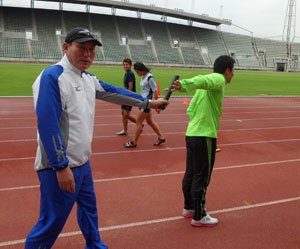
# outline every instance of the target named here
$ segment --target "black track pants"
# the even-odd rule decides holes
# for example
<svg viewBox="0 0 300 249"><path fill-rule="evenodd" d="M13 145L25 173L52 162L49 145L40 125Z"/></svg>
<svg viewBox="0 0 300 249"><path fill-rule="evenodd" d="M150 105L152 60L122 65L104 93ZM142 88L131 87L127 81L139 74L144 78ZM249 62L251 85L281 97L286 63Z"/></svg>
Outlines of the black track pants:
<svg viewBox="0 0 300 249"><path fill-rule="evenodd" d="M194 137L186 136L186 149L187 153L186 162L186 171L182 181L182 188L184 196L184 209L195 209L195 213L193 217L194 220L199 220L206 215L205 206L207 187L209 184L215 160L216 146L216 138L200 137Z"/></svg>

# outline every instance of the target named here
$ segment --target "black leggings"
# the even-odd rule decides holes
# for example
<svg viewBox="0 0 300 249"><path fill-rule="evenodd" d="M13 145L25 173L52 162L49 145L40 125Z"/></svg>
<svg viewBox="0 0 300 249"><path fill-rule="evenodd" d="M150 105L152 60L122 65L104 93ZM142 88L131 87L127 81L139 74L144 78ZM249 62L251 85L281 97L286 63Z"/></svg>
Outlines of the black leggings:
<svg viewBox="0 0 300 249"><path fill-rule="evenodd" d="M206 216L205 206L207 187L209 184L215 160L216 146L216 138L202 137L194 137L186 136L186 149L187 153L186 160L186 171L182 181L182 188L184 196L184 209L196 209L193 217L194 220L198 220L205 216Z"/></svg>

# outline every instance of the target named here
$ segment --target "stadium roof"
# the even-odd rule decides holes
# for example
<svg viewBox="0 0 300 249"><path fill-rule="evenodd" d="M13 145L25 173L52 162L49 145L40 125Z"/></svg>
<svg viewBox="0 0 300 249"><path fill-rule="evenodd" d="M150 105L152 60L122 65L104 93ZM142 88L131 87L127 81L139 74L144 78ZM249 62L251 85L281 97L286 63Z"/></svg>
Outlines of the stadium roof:
<svg viewBox="0 0 300 249"><path fill-rule="evenodd" d="M204 14L200 15L191 13L184 12L183 10L175 9L174 10L160 7L156 7L155 5L146 5L131 3L125 0L121 2L122 1L104 0L38 0L41 1L56 2L60 2L76 4L80 4L98 6L119 9L134 11L147 13L177 18L207 24L217 26L224 24L231 25L231 20L214 18Z"/></svg>

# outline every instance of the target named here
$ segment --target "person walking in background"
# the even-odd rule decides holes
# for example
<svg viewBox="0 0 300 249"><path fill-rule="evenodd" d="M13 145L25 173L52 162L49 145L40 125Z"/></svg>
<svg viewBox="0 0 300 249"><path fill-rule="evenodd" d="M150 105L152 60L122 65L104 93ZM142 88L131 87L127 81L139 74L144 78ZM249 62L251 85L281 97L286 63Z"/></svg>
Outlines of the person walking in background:
<svg viewBox="0 0 300 249"><path fill-rule="evenodd" d="M158 146L166 141L166 140L159 127L153 119L152 114L150 108L140 108L137 115L136 122L136 127L135 134L133 140L123 144L127 148L133 148L137 146L138 140L143 129L143 121L146 120L147 124L150 125L153 130L158 136L158 140L154 144L154 146ZM154 94L154 99L158 99L157 88L156 82L154 78L149 69L141 62L134 63L134 69L138 76L142 77L140 83L141 91L141 95L145 98L151 100ZM161 111L157 109L158 114Z"/></svg>
<svg viewBox="0 0 300 249"><path fill-rule="evenodd" d="M77 217L79 225L86 242L86 249L104 249L108 248L101 240L98 228L98 214L91 168L89 160L91 155L91 146L93 135L95 112L95 98L105 100L117 104L133 105L142 108L152 107L156 108L161 105L168 102L162 99L151 101L133 92L105 83L86 71L92 63L96 54L95 45L101 46L95 35L85 28L76 28L67 34L63 45L64 55L60 62L43 70L33 84L33 97L37 117L38 135L38 147L36 155L35 166L40 182L40 216L37 223L31 230L25 242L25 249L38 249L51 248L62 229L76 201L77 204Z"/></svg>
<svg viewBox="0 0 300 249"><path fill-rule="evenodd" d="M123 60L123 67L125 71L125 75L123 81L124 85L124 89L125 88L131 91L136 92L136 83L135 76L131 69L132 65L132 60L128 58L127 58ZM130 113L132 109L132 106L124 105L121 106L122 113L121 111L122 116L123 130L119 132L115 133L120 136L128 135L128 120L129 120L134 123L136 123L136 121L135 117L131 116Z"/></svg>
<svg viewBox="0 0 300 249"><path fill-rule="evenodd" d="M218 223L218 219L212 217L207 213L205 208L207 188L209 184L215 160L217 137L217 131L219 127L219 119L222 114L222 105L224 97L224 92L226 83L230 83L234 75L234 66L235 60L231 57L226 55L216 58L214 65L214 73L206 75L199 75L193 78L180 80L174 82L172 91L188 92L196 89L194 96L187 110L190 119L186 133L186 170L182 182L182 188L184 196L184 203L183 216L186 218L192 218L191 225L196 227L201 226L213 226Z"/></svg>

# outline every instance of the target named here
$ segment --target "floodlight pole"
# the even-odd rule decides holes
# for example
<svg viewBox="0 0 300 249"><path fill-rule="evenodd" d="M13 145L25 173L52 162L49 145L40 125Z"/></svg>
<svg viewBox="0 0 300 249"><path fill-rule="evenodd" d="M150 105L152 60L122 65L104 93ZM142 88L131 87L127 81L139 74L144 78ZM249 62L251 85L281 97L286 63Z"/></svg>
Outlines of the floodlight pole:
<svg viewBox="0 0 300 249"><path fill-rule="evenodd" d="M220 6L219 19L223 18L222 17L223 13L223 5ZM218 25L217 28L218 31L221 31L221 25Z"/></svg>
<svg viewBox="0 0 300 249"><path fill-rule="evenodd" d="M283 33L282 36L282 40L285 41L289 42L294 40L295 36L296 24L296 0L288 0L288 2L285 20Z"/></svg>
<svg viewBox="0 0 300 249"><path fill-rule="evenodd" d="M59 10L62 11L63 11L63 2L61 0L59 3Z"/></svg>
<svg viewBox="0 0 300 249"><path fill-rule="evenodd" d="M116 8L114 7L112 7L111 10L112 15L115 16L116 14Z"/></svg>
<svg viewBox="0 0 300 249"><path fill-rule="evenodd" d="M90 4L88 3L86 3L86 13L90 13Z"/></svg>
<svg viewBox="0 0 300 249"><path fill-rule="evenodd" d="M137 11L137 16L140 20L142 16L142 14L140 10L139 8Z"/></svg>
<svg viewBox="0 0 300 249"><path fill-rule="evenodd" d="M292 56L291 53L291 44L294 40L295 39L296 21L296 0L288 0L288 2L285 20L283 32L282 36L282 40L287 42L287 56L289 60L290 60Z"/></svg>
<svg viewBox="0 0 300 249"><path fill-rule="evenodd" d="M195 11L194 9L195 5L195 0L192 0L191 5L191 13Z"/></svg>

